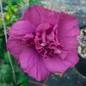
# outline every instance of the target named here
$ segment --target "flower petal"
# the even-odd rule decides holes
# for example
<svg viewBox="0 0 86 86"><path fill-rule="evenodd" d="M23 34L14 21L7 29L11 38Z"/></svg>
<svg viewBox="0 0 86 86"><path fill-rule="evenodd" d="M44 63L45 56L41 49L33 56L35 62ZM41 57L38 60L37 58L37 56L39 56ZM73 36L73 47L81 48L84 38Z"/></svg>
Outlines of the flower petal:
<svg viewBox="0 0 86 86"><path fill-rule="evenodd" d="M70 61L72 65L69 67L73 67L76 63L77 65L77 63L79 60L78 53L76 49L75 49L73 50L72 50L65 60L69 61L69 63Z"/></svg>
<svg viewBox="0 0 86 86"><path fill-rule="evenodd" d="M45 60L44 58L44 62L48 70L55 73L64 73L69 67L73 67L78 61L79 59L76 53L74 53L75 49L74 51L70 51L70 52L67 58L63 60L59 57L55 56L56 57L47 57Z"/></svg>
<svg viewBox="0 0 86 86"><path fill-rule="evenodd" d="M26 48L26 46L17 42L19 41L17 39L13 39L9 37L8 41L7 42L7 50L17 59L19 59L20 53L24 50L22 49Z"/></svg>
<svg viewBox="0 0 86 86"><path fill-rule="evenodd" d="M48 58L44 59L44 62L48 70L54 73L64 73L66 71L64 70L68 70L66 69L72 64L69 62L67 62L63 60L59 57L55 56L57 57L46 57ZM67 64L67 65L66 66L66 64Z"/></svg>
<svg viewBox="0 0 86 86"><path fill-rule="evenodd" d="M42 80L51 74L51 72L49 72L45 66L44 62L43 62L42 58L36 51L33 47L28 47L30 48L26 49L21 53L19 62L20 62L21 67L25 70L23 71L29 74L29 76L31 76L39 81Z"/></svg>
<svg viewBox="0 0 86 86"><path fill-rule="evenodd" d="M38 25L42 23L47 23L54 24L58 24L59 18L59 13L57 12L46 9L42 6L39 5L35 5L27 9L27 11L25 12L23 16L23 20L28 20L35 25Z"/></svg>
<svg viewBox="0 0 86 86"><path fill-rule="evenodd" d="M9 32L9 35L24 35L28 33L31 33L35 32L36 28L33 24L28 21L19 21L13 25Z"/></svg>
<svg viewBox="0 0 86 86"><path fill-rule="evenodd" d="M66 37L59 39L59 41L64 50L70 50L74 49L78 47L78 41L76 36L74 37Z"/></svg>
<svg viewBox="0 0 86 86"><path fill-rule="evenodd" d="M78 22L77 18L76 18L71 15L61 12L60 15L60 19L58 28L59 34L59 38L60 36L59 40L61 37L65 37L76 36L80 34L80 31L78 27Z"/></svg>

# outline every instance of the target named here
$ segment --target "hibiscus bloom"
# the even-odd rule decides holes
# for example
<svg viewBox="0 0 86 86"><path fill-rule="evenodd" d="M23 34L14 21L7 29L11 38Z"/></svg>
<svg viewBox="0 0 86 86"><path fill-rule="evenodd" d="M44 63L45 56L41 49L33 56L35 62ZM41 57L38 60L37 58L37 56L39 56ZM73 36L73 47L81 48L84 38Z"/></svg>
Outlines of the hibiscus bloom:
<svg viewBox="0 0 86 86"><path fill-rule="evenodd" d="M31 6L33 7L28 8L24 14L22 19L18 20L18 22L13 25L9 32L9 36L7 44L7 48L9 52L13 55L15 59L17 59L23 70L24 68L24 72L28 73L29 76L31 76L37 80L42 80L48 76L54 73L64 73L69 67L73 67L78 61L79 60L77 51L76 50L76 49L78 46L77 36L80 34L80 31L78 27L78 20L74 17L71 15L67 14L63 12L57 12L46 9L42 6L38 5Z"/></svg>

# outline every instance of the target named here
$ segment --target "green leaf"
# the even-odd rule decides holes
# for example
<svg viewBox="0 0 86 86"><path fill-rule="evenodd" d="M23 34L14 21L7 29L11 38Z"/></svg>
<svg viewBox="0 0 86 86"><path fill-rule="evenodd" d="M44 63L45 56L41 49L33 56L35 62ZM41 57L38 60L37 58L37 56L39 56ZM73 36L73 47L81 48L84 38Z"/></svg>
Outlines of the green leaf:
<svg viewBox="0 0 86 86"><path fill-rule="evenodd" d="M0 58L2 58L4 54L3 52L2 43L3 39L0 38Z"/></svg>
<svg viewBox="0 0 86 86"><path fill-rule="evenodd" d="M3 31L0 31L0 36L1 36L5 33ZM0 52L1 52L1 51L0 50Z"/></svg>
<svg viewBox="0 0 86 86"><path fill-rule="evenodd" d="M29 0L29 5L30 3L29 7L33 6L34 5L40 5L44 6L46 5L42 3L38 0Z"/></svg>
<svg viewBox="0 0 86 86"><path fill-rule="evenodd" d="M12 86L16 86L16 84L14 82Z"/></svg>
<svg viewBox="0 0 86 86"><path fill-rule="evenodd" d="M18 4L18 0L7 0L8 5L9 4L14 4L12 5Z"/></svg>
<svg viewBox="0 0 86 86"><path fill-rule="evenodd" d="M5 4L7 3L3 0L1 1L3 2L1 3Z"/></svg>
<svg viewBox="0 0 86 86"><path fill-rule="evenodd" d="M10 86L10 84L6 83L0 83L0 86Z"/></svg>
<svg viewBox="0 0 86 86"><path fill-rule="evenodd" d="M0 66L0 83L5 83L3 82L9 83L11 80L11 74L12 76L11 71L12 71L10 66L6 64L4 64Z"/></svg>
<svg viewBox="0 0 86 86"><path fill-rule="evenodd" d="M22 85L19 86L29 86L28 78L24 75L26 74L20 73L19 73L17 77L17 82Z"/></svg>
<svg viewBox="0 0 86 86"><path fill-rule="evenodd" d="M21 3L24 7L26 3L22 0L20 0L20 5Z"/></svg>
<svg viewBox="0 0 86 86"><path fill-rule="evenodd" d="M14 20L11 22L16 23L17 22L19 17L17 16L13 16L12 20Z"/></svg>
<svg viewBox="0 0 86 86"><path fill-rule="evenodd" d="M10 26L11 24L10 20L7 20L6 22L6 26Z"/></svg>
<svg viewBox="0 0 86 86"><path fill-rule="evenodd" d="M0 31L0 35L1 35L5 32L2 31Z"/></svg>
<svg viewBox="0 0 86 86"><path fill-rule="evenodd" d="M10 8L9 6L5 6L7 7L3 7L5 8L3 9L7 11L11 9Z"/></svg>
<svg viewBox="0 0 86 86"><path fill-rule="evenodd" d="M16 15L18 12L18 8L15 7L13 10L13 11Z"/></svg>
<svg viewBox="0 0 86 86"><path fill-rule="evenodd" d="M22 0L7 0L8 5L9 4L16 5L23 4L24 6L25 2Z"/></svg>
<svg viewBox="0 0 86 86"><path fill-rule="evenodd" d="M18 66L15 62L14 65L15 73L19 73L20 71L20 67L18 67Z"/></svg>
<svg viewBox="0 0 86 86"><path fill-rule="evenodd" d="M0 48L2 48L1 44L2 44L3 39L0 38Z"/></svg>
<svg viewBox="0 0 86 86"><path fill-rule="evenodd" d="M4 55L3 59L5 63L8 63L6 64L10 63L9 60L8 56L8 52L7 51Z"/></svg>
<svg viewBox="0 0 86 86"><path fill-rule="evenodd" d="M4 55L3 59L6 64L7 64L11 63L9 61L8 55L8 52L7 51ZM13 64L15 60L11 54L10 57L11 55L11 60Z"/></svg>
<svg viewBox="0 0 86 86"><path fill-rule="evenodd" d="M17 81L18 83L22 83L23 82L27 79L25 75L20 73L19 75L18 73Z"/></svg>
<svg viewBox="0 0 86 86"><path fill-rule="evenodd" d="M11 18L11 14L10 16L7 12L5 15L5 18L8 22Z"/></svg>
<svg viewBox="0 0 86 86"><path fill-rule="evenodd" d="M3 24L3 22L4 21L0 20L0 24Z"/></svg>
<svg viewBox="0 0 86 86"><path fill-rule="evenodd" d="M20 84L22 85L20 86L29 86L29 84L28 79L26 80Z"/></svg>
<svg viewBox="0 0 86 86"><path fill-rule="evenodd" d="M0 29L4 28L3 27L2 23L1 25L0 23Z"/></svg>
<svg viewBox="0 0 86 86"><path fill-rule="evenodd" d="M0 29L2 29L3 25L3 21L1 19L0 21Z"/></svg>
<svg viewBox="0 0 86 86"><path fill-rule="evenodd" d="M12 15L14 13L11 11L6 12L10 15Z"/></svg>

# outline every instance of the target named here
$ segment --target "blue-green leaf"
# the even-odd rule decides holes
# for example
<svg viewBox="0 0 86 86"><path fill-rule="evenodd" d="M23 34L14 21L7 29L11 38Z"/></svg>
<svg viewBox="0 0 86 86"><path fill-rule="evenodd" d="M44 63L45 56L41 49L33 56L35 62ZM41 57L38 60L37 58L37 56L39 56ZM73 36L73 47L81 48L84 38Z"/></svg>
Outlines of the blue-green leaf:
<svg viewBox="0 0 86 86"><path fill-rule="evenodd" d="M34 5L40 5L44 6L46 5L42 3L38 0L29 0L29 7L30 7Z"/></svg>

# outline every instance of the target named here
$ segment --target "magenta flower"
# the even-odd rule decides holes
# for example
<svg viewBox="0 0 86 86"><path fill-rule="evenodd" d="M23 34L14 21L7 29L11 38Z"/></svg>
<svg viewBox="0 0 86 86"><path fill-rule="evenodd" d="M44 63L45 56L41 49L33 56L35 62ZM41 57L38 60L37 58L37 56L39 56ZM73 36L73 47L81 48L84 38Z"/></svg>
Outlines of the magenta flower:
<svg viewBox="0 0 86 86"><path fill-rule="evenodd" d="M38 5L35 5L31 7L24 13L23 18L13 25L9 32L9 38L7 44L7 48L10 53L16 58L21 66L24 70L24 72L28 73L29 75L38 80L42 80L48 76L54 73L64 73L69 67L73 67L78 61L79 60L77 51L76 50L76 49L78 46L77 36L80 34L80 31L78 27L78 20L71 15L61 12L57 12L46 9L42 6Z"/></svg>

